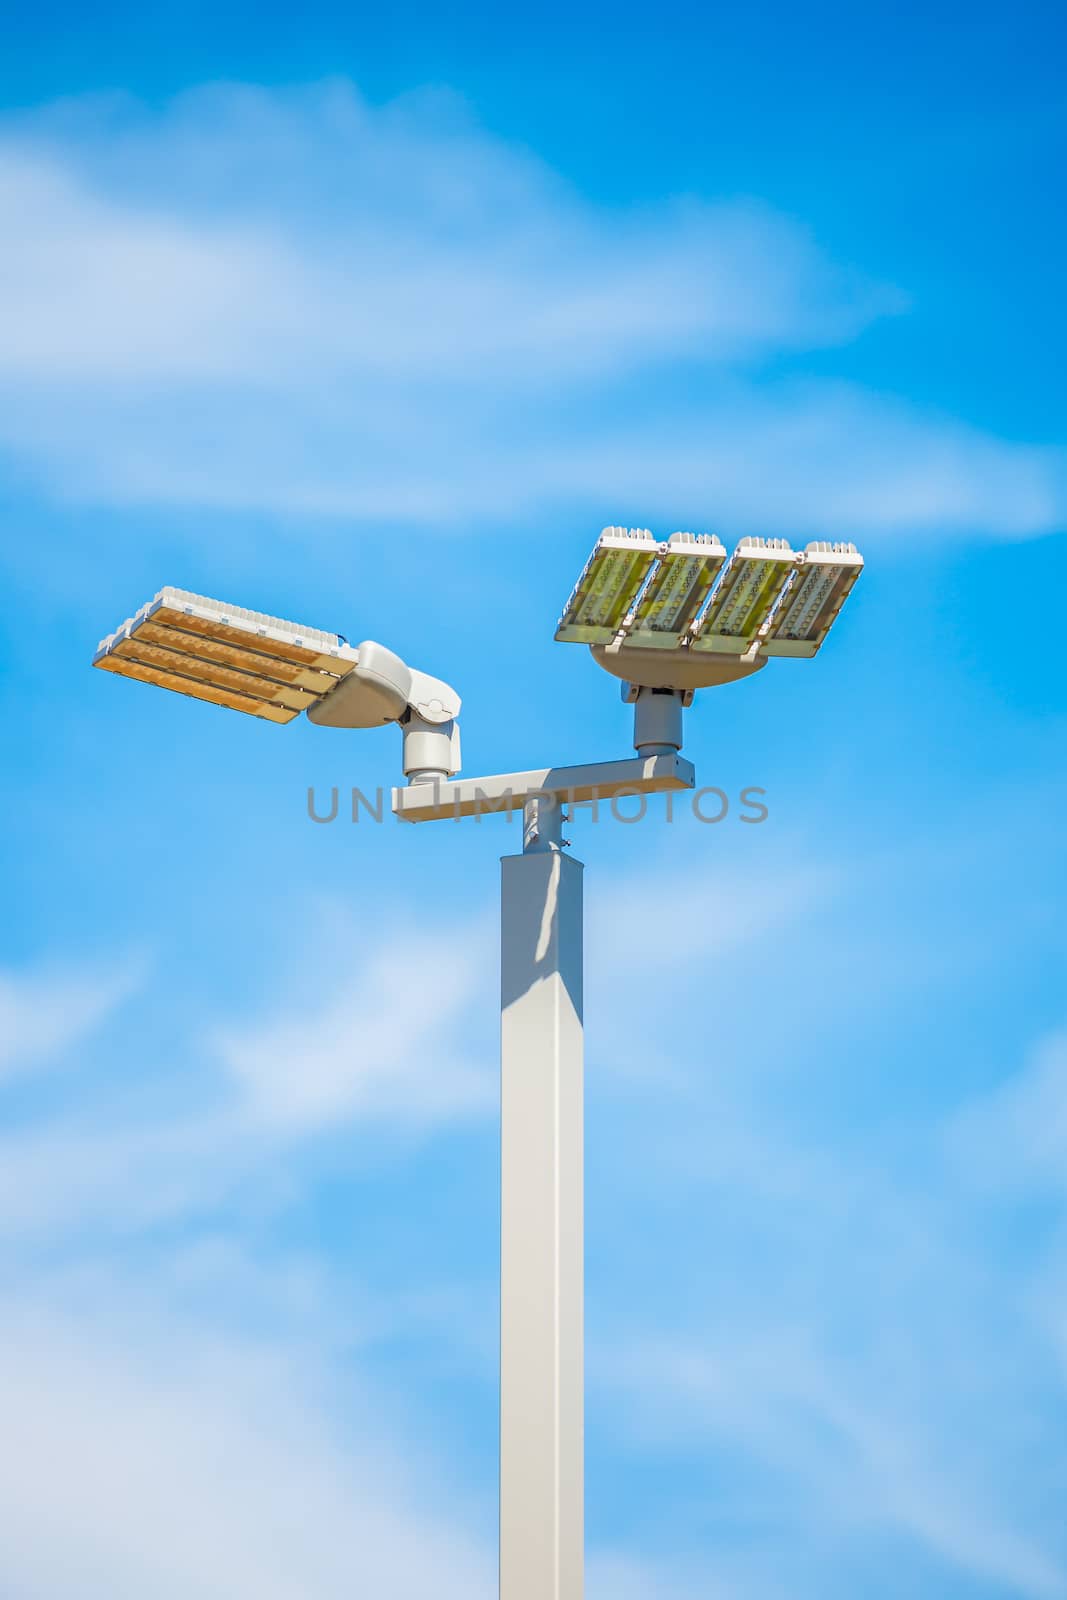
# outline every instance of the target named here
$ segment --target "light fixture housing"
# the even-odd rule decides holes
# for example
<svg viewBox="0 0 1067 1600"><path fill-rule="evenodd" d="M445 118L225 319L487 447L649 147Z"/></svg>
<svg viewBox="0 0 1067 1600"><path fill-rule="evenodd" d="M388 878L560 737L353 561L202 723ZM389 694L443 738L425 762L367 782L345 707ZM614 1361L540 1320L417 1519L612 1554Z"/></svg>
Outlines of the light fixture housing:
<svg viewBox="0 0 1067 1600"><path fill-rule="evenodd" d="M808 544L803 554L798 557L793 573L766 627L761 647L767 656L811 658L817 653L863 569L863 558L853 543L816 541Z"/></svg>
<svg viewBox="0 0 1067 1600"><path fill-rule="evenodd" d="M864 565L855 545L815 541L798 554L784 538L743 537L729 559L716 535L677 533L659 544L648 530L604 529L569 601L556 631L557 640L588 643L598 665L631 686L682 693L735 681L761 670L772 656L814 656Z"/></svg>
<svg viewBox="0 0 1067 1600"><path fill-rule="evenodd" d="M362 730L396 722L403 735L403 771L412 779L455 776L461 767L460 697L449 684L407 665L397 654L370 640L353 649L343 637L176 589L166 587L99 645L92 664L105 670L276 723L290 723L304 710L317 725Z"/></svg>
<svg viewBox="0 0 1067 1600"><path fill-rule="evenodd" d="M648 530L610 527L603 530L560 619L555 635L557 641L607 645L617 636L639 595L660 552L660 546Z"/></svg>
<svg viewBox="0 0 1067 1600"><path fill-rule="evenodd" d="M331 693L357 664L359 654L337 634L325 632L168 586L100 643L92 664L102 669L278 723L287 723Z"/></svg>
<svg viewBox="0 0 1067 1600"><path fill-rule="evenodd" d="M705 611L694 631L692 647L695 651L742 655L750 649L792 574L796 556L786 539L743 538L727 563Z"/></svg>
<svg viewBox="0 0 1067 1600"><path fill-rule="evenodd" d="M680 647L703 606L726 559L726 550L715 535L676 531L659 549L659 557L636 603L624 623L624 641L628 646L647 649L676 649Z"/></svg>

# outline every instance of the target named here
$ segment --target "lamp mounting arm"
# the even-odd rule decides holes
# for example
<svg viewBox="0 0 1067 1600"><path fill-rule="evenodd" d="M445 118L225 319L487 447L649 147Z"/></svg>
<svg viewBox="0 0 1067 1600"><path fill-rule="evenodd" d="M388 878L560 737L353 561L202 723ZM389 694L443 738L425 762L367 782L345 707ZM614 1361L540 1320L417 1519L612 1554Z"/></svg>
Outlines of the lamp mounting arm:
<svg viewBox="0 0 1067 1600"><path fill-rule="evenodd" d="M458 720L462 702L458 693L448 683L407 665L396 653L373 641L363 641L357 648L357 663L335 688L307 712L310 720L319 725L340 728L371 728L396 722L403 734L403 771L412 783L452 777L460 770L461 753Z"/></svg>

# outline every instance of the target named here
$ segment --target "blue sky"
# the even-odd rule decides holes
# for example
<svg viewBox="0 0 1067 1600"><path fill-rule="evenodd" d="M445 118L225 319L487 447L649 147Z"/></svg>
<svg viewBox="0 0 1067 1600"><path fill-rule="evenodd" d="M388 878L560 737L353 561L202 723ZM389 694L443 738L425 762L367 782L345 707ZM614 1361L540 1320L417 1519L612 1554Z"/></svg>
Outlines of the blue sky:
<svg viewBox="0 0 1067 1600"><path fill-rule="evenodd" d="M0 1588L18 1600L490 1596L495 1588L497 856L516 845L502 820L456 829L309 823L305 790L394 782L396 736L271 727L89 671L94 644L166 582L396 647L462 691L466 772L625 754L629 714L583 650L552 643L553 621L596 534L605 523L857 540L868 570L823 653L697 700L685 747L706 784L767 789L767 823L572 825L588 891L588 1523L590 1600L1067 1597L1062 1436L1067 1419L1067 1014L1064 1001L1064 697L1055 596L1067 543L1067 423L1063 411L1063 22L1055 9L698 8L440 12L409 3L374 21L327 6L27 10L8 25L0 77L0 449L6 905L0 953L0 1383L4 1423Z"/></svg>

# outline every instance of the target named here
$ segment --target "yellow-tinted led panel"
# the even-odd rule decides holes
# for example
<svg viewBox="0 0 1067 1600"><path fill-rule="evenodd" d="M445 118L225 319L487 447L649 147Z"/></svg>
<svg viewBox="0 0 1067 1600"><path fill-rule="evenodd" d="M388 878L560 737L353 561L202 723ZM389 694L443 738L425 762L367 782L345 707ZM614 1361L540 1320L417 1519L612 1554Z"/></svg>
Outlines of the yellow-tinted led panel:
<svg viewBox="0 0 1067 1600"><path fill-rule="evenodd" d="M616 637L639 594L659 553L659 544L647 530L630 530L612 527L604 530L578 581L556 630L556 641L608 644Z"/></svg>
<svg viewBox="0 0 1067 1600"><path fill-rule="evenodd" d="M746 538L741 540L727 564L697 629L692 649L742 655L752 644L761 625L766 620L794 569L795 554L785 540Z"/></svg>
<svg viewBox="0 0 1067 1600"><path fill-rule="evenodd" d="M341 637L167 587L99 646L94 666L271 721L287 722L335 688L357 663L358 655Z"/></svg>
<svg viewBox="0 0 1067 1600"><path fill-rule="evenodd" d="M726 551L715 535L675 533L670 538L639 600L631 622L626 625L626 646L646 648L678 648L704 603L726 558Z"/></svg>

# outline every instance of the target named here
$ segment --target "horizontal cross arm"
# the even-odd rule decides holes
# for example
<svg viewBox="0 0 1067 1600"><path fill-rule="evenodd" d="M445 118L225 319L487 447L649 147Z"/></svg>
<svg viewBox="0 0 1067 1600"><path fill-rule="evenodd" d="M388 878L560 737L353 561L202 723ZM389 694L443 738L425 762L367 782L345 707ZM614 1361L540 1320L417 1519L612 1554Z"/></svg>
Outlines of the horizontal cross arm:
<svg viewBox="0 0 1067 1600"><path fill-rule="evenodd" d="M612 799L624 795L689 790L695 786L694 766L676 753L639 758L419 784L393 790L393 812L402 821L450 820L522 810L530 799L548 795L566 804Z"/></svg>

